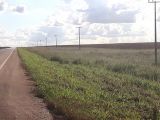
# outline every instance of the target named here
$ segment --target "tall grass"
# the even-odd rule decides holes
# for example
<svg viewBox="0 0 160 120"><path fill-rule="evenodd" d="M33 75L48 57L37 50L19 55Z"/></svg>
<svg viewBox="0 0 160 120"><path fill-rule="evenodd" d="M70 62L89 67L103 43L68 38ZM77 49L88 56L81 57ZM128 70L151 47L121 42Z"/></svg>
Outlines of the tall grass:
<svg viewBox="0 0 160 120"><path fill-rule="evenodd" d="M78 49L74 48L58 48L56 49L51 47L45 48L46 47L42 47L40 48L32 48L28 49L52 61L56 61L63 64L79 64L91 66L100 67L104 67L108 70L119 73L127 74L143 78L143 79L158 80L160 81L160 67L155 67L154 62L154 51L152 50L121 50L113 49L87 48L83 48L80 52ZM158 59L160 60L160 55L158 55Z"/></svg>
<svg viewBox="0 0 160 120"><path fill-rule="evenodd" d="M53 58L54 54L51 55L47 54L42 54L44 53L39 50L35 52L39 53L47 58L41 57L41 56L24 49L19 49L19 53L23 61L26 66L32 77L36 82L40 96L41 96L46 100L53 105L56 110L60 111L66 115L70 120L74 119L75 120L125 120L132 119L130 120L152 119L156 117L159 118L160 100L160 85L159 81L151 80L144 77L140 77L134 74L130 74L137 70L136 65L128 65L124 67L121 62L120 67L106 66L109 65L107 61L101 62L96 64L93 58L91 56L91 61L86 61L88 60L82 57L73 59L72 57L67 58L67 57L63 59L63 57L68 55L65 55L62 50L60 54L56 54L54 55L60 58ZM52 57L52 61L48 60ZM63 60L68 62L62 62Z"/></svg>

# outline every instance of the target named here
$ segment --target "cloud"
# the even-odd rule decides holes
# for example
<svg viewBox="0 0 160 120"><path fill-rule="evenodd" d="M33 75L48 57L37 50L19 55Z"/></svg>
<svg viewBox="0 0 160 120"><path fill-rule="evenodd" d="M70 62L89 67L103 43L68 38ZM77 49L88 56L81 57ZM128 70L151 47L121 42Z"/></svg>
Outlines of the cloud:
<svg viewBox="0 0 160 120"><path fill-rule="evenodd" d="M85 19L89 22L94 23L134 23L135 21L135 17L138 12L137 10L132 10L128 8L123 4L113 4L111 7L107 6L107 0L103 0L99 1L100 0L95 0L89 1L91 0L86 0L87 3L89 7L87 10L81 11L86 13L87 19Z"/></svg>
<svg viewBox="0 0 160 120"><path fill-rule="evenodd" d="M27 42L37 44L37 42L41 42L41 45L46 45L46 38L48 42L48 45L52 45L55 44L55 35L57 35L59 40L59 42L60 44L62 40L63 42L65 38L65 35L63 27L59 26L49 26L46 24L47 25L42 25L37 27L36 30L34 29L35 30L31 30L31 34L27 37L30 39L28 39L29 41Z"/></svg>
<svg viewBox="0 0 160 120"><path fill-rule="evenodd" d="M78 0L72 0L65 2L65 4L57 9L53 14L54 15L49 16L47 20L42 23L41 25L36 27L36 29L32 30L31 34L29 35L29 39L28 43L37 43L37 41L41 40L44 45L45 43L45 38L46 40L44 33L47 34L49 44L51 45L55 44L55 36L53 35L57 34L58 36L59 44L77 44L78 42L78 30L75 26L80 25L82 26L81 31L81 36L82 40L81 40L84 44L88 43L92 44L93 43L107 43L122 42L128 40L126 39L133 41L138 40L140 40L136 38L139 37L143 40L141 37L142 37L146 34L142 28L136 26L137 19L138 9L133 8L121 3L115 4L117 3L111 4L109 4L108 0L83 0L82 4L79 3ZM131 36L133 40L131 40Z"/></svg>
<svg viewBox="0 0 160 120"><path fill-rule="evenodd" d="M7 4L4 0L0 0L0 11L4 11L6 9L7 5Z"/></svg>
<svg viewBox="0 0 160 120"><path fill-rule="evenodd" d="M13 33L7 31L4 27L0 26L0 47L3 46L16 46L17 43L15 41L15 37Z"/></svg>
<svg viewBox="0 0 160 120"><path fill-rule="evenodd" d="M5 11L9 12L13 12L20 13L21 14L25 12L25 7L26 9L25 5L14 5L10 4L5 0L0 0L0 11L6 12Z"/></svg>
<svg viewBox="0 0 160 120"><path fill-rule="evenodd" d="M18 13L22 14L23 13L25 12L25 6L19 5L20 6L16 6L12 7L12 11Z"/></svg>
<svg viewBox="0 0 160 120"><path fill-rule="evenodd" d="M139 2L139 0L133 0L135 4L130 4L130 0L116 1L118 0L80 0L82 1L76 0L64 0L65 3L53 10L53 14L51 15L44 21L40 24L32 28L33 27L16 31L16 39L12 36L15 41L21 39L22 45L37 45L37 41L41 41L41 45L45 45L46 35L47 35L49 45L55 45L55 34L58 35L58 44L78 44L78 31L77 26L82 26L81 31L81 40L82 44L114 43L127 42L137 42L152 41L152 33L154 32L152 29L153 25L152 24L153 15L151 9L153 11L152 6L145 4L145 0L141 0L144 2ZM19 7L15 6L13 11L17 13L22 13L26 10L24 6L19 5ZM40 13L42 12L44 11L40 11Z"/></svg>
<svg viewBox="0 0 160 120"><path fill-rule="evenodd" d="M72 0L62 0L66 3L70 3Z"/></svg>

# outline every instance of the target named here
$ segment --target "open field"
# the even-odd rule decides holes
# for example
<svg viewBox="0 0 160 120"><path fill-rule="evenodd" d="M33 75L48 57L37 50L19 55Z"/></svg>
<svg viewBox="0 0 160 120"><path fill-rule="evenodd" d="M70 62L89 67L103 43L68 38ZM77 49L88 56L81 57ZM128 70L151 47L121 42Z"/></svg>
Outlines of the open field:
<svg viewBox="0 0 160 120"><path fill-rule="evenodd" d="M154 43L152 42L147 42L145 43L123 43L109 44L82 44L81 47L84 48L101 48L116 49L154 49ZM59 45L59 47L68 48L78 47L78 45ZM160 48L160 44L158 41L157 46L159 48Z"/></svg>
<svg viewBox="0 0 160 120"><path fill-rule="evenodd" d="M63 114L70 119L81 120L121 120L119 119L127 120L156 119L160 118L160 70L159 66L156 68L153 63L154 63L154 51L150 49L132 50L92 48L84 48L80 50L74 47L61 48L45 47L34 47L36 48L19 49L19 53L21 57L32 77L36 81L37 85L38 91L39 96L43 97L53 108L54 112ZM160 60L160 55L158 57Z"/></svg>
<svg viewBox="0 0 160 120"><path fill-rule="evenodd" d="M74 47L66 48L56 48L58 49L51 47L37 47L28 49L39 54L48 59L48 60L55 61L65 64L78 64L87 66L102 67L108 70L110 70L114 72L129 74L134 76L141 77L147 79L152 79L152 80L158 77L159 78L160 73L160 69L157 69L154 65L154 50L146 49L137 50L133 49L133 50L114 49L88 48L84 48L79 51L78 49ZM160 60L160 55L158 55L158 59Z"/></svg>

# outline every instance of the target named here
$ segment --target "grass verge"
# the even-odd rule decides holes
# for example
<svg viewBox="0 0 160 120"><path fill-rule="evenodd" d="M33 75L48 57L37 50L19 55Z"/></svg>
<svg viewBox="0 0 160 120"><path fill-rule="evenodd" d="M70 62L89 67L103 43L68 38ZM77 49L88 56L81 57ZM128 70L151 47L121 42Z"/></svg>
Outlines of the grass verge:
<svg viewBox="0 0 160 120"><path fill-rule="evenodd" d="M26 66L32 77L36 82L39 95L45 99L49 103L58 111L65 114L69 120L111 120L109 119L116 120L129 120L127 119L133 120L150 119L159 118L160 100L160 84L158 81L148 80L133 76L115 72L109 71L102 67L90 67L80 64L62 64L58 62L54 61L50 61L34 53L30 52L25 49L19 49L19 54L23 62Z"/></svg>

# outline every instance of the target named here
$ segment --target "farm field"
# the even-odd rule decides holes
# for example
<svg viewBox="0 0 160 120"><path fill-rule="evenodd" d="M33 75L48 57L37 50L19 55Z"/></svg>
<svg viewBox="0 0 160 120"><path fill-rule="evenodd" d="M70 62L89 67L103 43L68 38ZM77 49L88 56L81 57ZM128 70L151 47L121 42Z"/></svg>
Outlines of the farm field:
<svg viewBox="0 0 160 120"><path fill-rule="evenodd" d="M70 119L77 120L125 120L132 119L130 120L153 119L160 119L160 112L159 114L160 106L160 68L154 66L154 51L150 49L142 49L138 50L134 49L116 49L94 48L83 48L80 50L74 47L63 48L45 47L35 47L31 48L18 48L19 54L26 67L28 71L32 77L36 82L38 90L38 96L43 97L48 103L50 105L53 112L65 116ZM160 59L160 54L157 58Z"/></svg>

